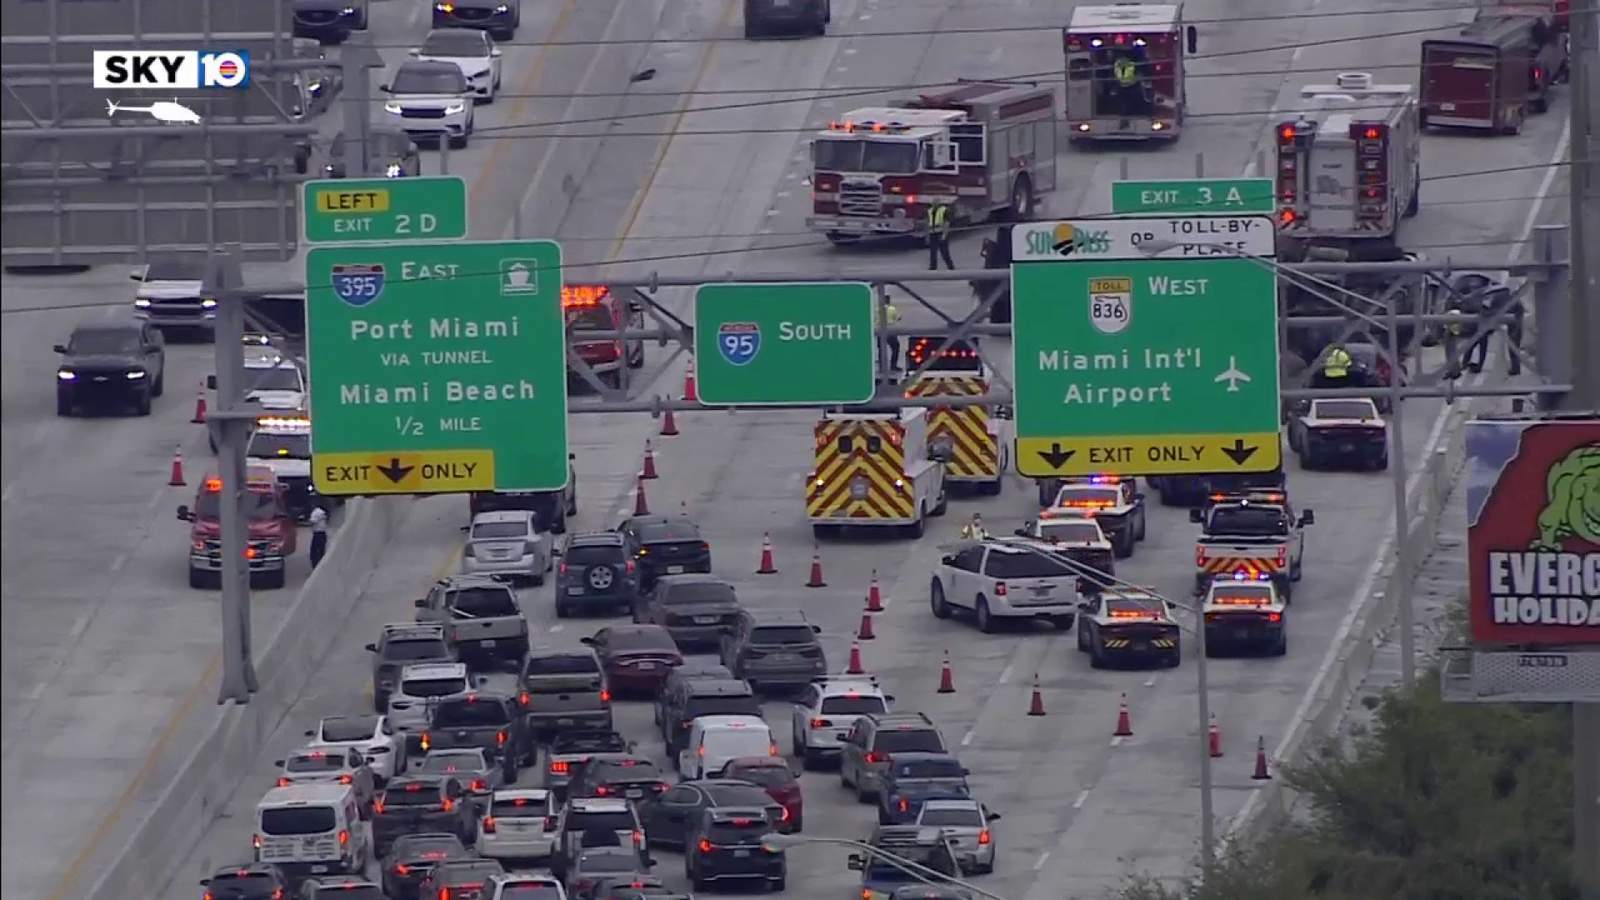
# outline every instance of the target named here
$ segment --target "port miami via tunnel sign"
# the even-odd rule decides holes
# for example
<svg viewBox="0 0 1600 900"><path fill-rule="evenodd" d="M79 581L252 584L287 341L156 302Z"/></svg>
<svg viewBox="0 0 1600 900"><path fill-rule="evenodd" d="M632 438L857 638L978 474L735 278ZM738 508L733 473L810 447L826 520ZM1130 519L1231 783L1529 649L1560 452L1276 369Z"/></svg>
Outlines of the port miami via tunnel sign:
<svg viewBox="0 0 1600 900"><path fill-rule="evenodd" d="M1025 476L1044 477L1105 473L1149 475L1269 471L1280 466L1278 329L1274 229L1269 216L1242 215L1028 223L1013 229L1013 339L1018 471Z"/></svg>

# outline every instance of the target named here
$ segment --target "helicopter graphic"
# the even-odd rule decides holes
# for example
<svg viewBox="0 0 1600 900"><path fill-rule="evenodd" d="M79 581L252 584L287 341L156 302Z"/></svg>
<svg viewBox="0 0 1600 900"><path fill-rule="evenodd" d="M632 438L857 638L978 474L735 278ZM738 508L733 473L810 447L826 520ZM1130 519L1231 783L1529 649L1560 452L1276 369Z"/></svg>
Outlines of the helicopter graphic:
<svg viewBox="0 0 1600 900"><path fill-rule="evenodd" d="M108 99L107 104L108 117L114 117L118 111L146 112L160 122L172 124L198 124L202 121L200 116L186 106L176 101L156 101L147 106L137 106L121 105Z"/></svg>

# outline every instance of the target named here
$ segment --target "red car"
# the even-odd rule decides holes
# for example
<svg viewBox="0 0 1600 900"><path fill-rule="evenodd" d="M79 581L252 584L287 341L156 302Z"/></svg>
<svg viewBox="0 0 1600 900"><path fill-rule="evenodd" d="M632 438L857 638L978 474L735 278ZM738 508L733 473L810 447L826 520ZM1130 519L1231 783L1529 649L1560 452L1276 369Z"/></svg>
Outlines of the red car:
<svg viewBox="0 0 1600 900"><path fill-rule="evenodd" d="M683 656L669 632L662 626L651 624L624 624L604 628L581 642L594 648L606 673L610 687L618 693L643 694L653 696L658 692L671 670L683 663Z"/></svg>
<svg viewBox="0 0 1600 900"><path fill-rule="evenodd" d="M795 773L785 758L769 756L756 757L740 757L730 760L716 777L747 781L762 787L785 811L778 827L780 833L796 833L802 831L803 819L803 800L801 786Z"/></svg>

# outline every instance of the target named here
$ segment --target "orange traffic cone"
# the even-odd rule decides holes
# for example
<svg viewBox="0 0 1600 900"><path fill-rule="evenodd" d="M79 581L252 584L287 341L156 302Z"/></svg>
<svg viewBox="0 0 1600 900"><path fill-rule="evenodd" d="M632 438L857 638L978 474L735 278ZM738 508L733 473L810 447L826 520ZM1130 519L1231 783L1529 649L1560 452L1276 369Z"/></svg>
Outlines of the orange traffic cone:
<svg viewBox="0 0 1600 900"><path fill-rule="evenodd" d="M805 586L809 588L818 588L826 586L823 576L822 566L819 549L814 548L813 559L812 557L809 579Z"/></svg>
<svg viewBox="0 0 1600 900"><path fill-rule="evenodd" d="M634 514L636 516L648 515L649 511L645 489L642 479L636 482L636 488Z"/></svg>
<svg viewBox="0 0 1600 900"><path fill-rule="evenodd" d="M1118 737L1132 736L1131 719L1126 694L1122 693L1120 700L1118 716L1113 736Z"/></svg>
<svg viewBox="0 0 1600 900"><path fill-rule="evenodd" d="M182 459L181 446L176 449L171 464L169 482L169 486L184 486L186 483L183 472L183 463Z"/></svg>
<svg viewBox="0 0 1600 900"><path fill-rule="evenodd" d="M1046 715L1042 697L1042 691L1039 680L1039 676L1036 674L1034 680L1031 697L1030 706L1027 715L1031 717L1037 717Z"/></svg>
<svg viewBox="0 0 1600 900"><path fill-rule="evenodd" d="M203 381L197 392L195 411L191 420L192 424L205 424L207 420L207 412L206 389Z"/></svg>
<svg viewBox="0 0 1600 900"><path fill-rule="evenodd" d="M862 661L861 649L859 643L852 643L849 656L846 674L857 675L864 674L865 670Z"/></svg>
<svg viewBox="0 0 1600 900"><path fill-rule="evenodd" d="M955 689L953 683L953 672L948 650L945 650L941 671L940 680L937 693L943 694L954 693Z"/></svg>
<svg viewBox="0 0 1600 900"><path fill-rule="evenodd" d="M871 576L866 602L866 611L875 613L883 611L884 607L882 601L880 588L876 570L874 569Z"/></svg>
<svg viewBox="0 0 1600 900"><path fill-rule="evenodd" d="M1269 780L1271 776L1268 770L1267 758L1265 753L1264 736L1258 736L1258 742L1256 754L1254 771L1252 775L1252 780Z"/></svg>
<svg viewBox="0 0 1600 900"><path fill-rule="evenodd" d="M690 356L688 360L684 375L683 394L683 400L694 402L698 401L697 383L696 379L694 357Z"/></svg>
<svg viewBox="0 0 1600 900"><path fill-rule="evenodd" d="M1214 714L1210 716L1210 722L1208 730L1208 750L1210 758L1219 758L1223 756L1220 730Z"/></svg>
<svg viewBox="0 0 1600 900"><path fill-rule="evenodd" d="M858 640L871 640L875 639L872 616L870 613L863 612L861 619L857 637Z"/></svg>
<svg viewBox="0 0 1600 900"><path fill-rule="evenodd" d="M645 479L654 479L658 478L655 459L651 443L647 437L645 444L643 464L640 478Z"/></svg>
<svg viewBox="0 0 1600 900"><path fill-rule="evenodd" d="M670 407L665 410L662 422L661 429L659 433L662 436L676 436L680 433L676 425L673 411Z"/></svg>
<svg viewBox="0 0 1600 900"><path fill-rule="evenodd" d="M774 564L773 549L769 532L764 532L763 536L760 561L756 574L775 574L777 571Z"/></svg>

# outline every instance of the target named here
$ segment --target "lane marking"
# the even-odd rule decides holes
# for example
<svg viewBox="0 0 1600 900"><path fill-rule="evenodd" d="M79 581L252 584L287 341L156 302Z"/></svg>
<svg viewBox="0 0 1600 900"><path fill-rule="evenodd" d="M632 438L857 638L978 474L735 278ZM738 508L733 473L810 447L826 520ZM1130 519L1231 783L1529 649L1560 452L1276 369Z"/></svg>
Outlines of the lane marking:
<svg viewBox="0 0 1600 900"><path fill-rule="evenodd" d="M118 554L113 561L110 569L111 573L115 573L121 570L127 560L127 553L123 552Z"/></svg>
<svg viewBox="0 0 1600 900"><path fill-rule="evenodd" d="M11 483L6 485L2 493L0 491L0 503L8 503L15 485L15 480Z"/></svg>
<svg viewBox="0 0 1600 900"><path fill-rule="evenodd" d="M534 58L517 91L518 96L508 112L505 124L516 124L523 121L522 113L537 82L541 78L553 45L546 42L535 49ZM482 192L489 179L485 176L494 170L499 157L514 141L509 138L491 141L492 146L469 192L469 199L474 203L481 199ZM548 32L547 41L556 41L567 24L567 20L576 8L577 0L566 0L553 22ZM417 9L421 9L422 4L417 4Z"/></svg>
<svg viewBox="0 0 1600 900"><path fill-rule="evenodd" d="M961 746L965 747L970 745L974 738L974 729L969 729L964 734L960 742Z"/></svg>
<svg viewBox="0 0 1600 900"><path fill-rule="evenodd" d="M47 681L39 681L28 693L25 698L30 701L35 701L41 698L47 687Z"/></svg>
<svg viewBox="0 0 1600 900"><path fill-rule="evenodd" d="M1121 746L1124 737L1118 736L1112 738L1110 742L1110 747L1117 747Z"/></svg>
<svg viewBox="0 0 1600 900"><path fill-rule="evenodd" d="M1077 809L1081 809L1085 804L1090 794L1090 789L1085 789L1080 792L1072 804L1072 808Z"/></svg>
<svg viewBox="0 0 1600 900"><path fill-rule="evenodd" d="M1046 850L1041 852L1032 867L1033 871L1038 871L1042 870L1051 855L1051 851Z"/></svg>
<svg viewBox="0 0 1600 900"><path fill-rule="evenodd" d="M1143 683L1145 687L1151 687L1155 685L1157 680L1155 675L1152 675Z"/></svg>
<svg viewBox="0 0 1600 900"><path fill-rule="evenodd" d="M69 635L71 639L75 640L82 635L89 625L92 618L92 614L86 611L78 616L70 630Z"/></svg>
<svg viewBox="0 0 1600 900"><path fill-rule="evenodd" d="M548 633L559 633L564 629L564 625L559 623L553 625L548 628Z"/></svg>
<svg viewBox="0 0 1600 900"><path fill-rule="evenodd" d="M1010 680L1013 674L1015 664L1013 662L1007 664L998 677L998 683L1002 685L1007 684Z"/></svg>

